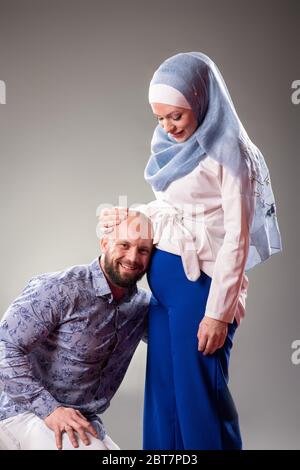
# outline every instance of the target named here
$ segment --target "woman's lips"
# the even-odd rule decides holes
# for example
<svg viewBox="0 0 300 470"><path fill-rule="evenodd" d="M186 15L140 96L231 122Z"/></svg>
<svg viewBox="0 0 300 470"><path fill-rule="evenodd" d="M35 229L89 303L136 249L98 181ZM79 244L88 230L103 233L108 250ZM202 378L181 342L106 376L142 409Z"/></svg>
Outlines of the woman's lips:
<svg viewBox="0 0 300 470"><path fill-rule="evenodd" d="M183 130L175 134L174 133L170 134L174 137L177 137L181 135L184 131Z"/></svg>

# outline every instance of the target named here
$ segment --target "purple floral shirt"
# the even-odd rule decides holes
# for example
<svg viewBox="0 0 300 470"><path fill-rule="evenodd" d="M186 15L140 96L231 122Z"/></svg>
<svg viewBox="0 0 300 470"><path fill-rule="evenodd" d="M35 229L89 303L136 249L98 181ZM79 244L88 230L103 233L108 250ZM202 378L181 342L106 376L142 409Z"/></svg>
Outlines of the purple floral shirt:
<svg viewBox="0 0 300 470"><path fill-rule="evenodd" d="M0 381L3 391L0 397L0 421L28 410L43 419L59 406L71 407L79 410L96 425L100 438L104 438L105 432L100 416L109 406L111 400L121 383L136 348L146 331L146 320L150 296L147 291L133 287L119 303L115 301L97 258L89 265L74 266L61 272L47 273L32 278L21 294L8 309L0 323Z"/></svg>

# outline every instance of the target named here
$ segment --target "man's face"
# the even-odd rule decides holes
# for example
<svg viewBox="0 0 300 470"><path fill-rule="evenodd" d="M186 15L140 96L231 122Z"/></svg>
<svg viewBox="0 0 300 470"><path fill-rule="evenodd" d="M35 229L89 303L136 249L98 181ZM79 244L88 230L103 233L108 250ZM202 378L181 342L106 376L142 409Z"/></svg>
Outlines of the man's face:
<svg viewBox="0 0 300 470"><path fill-rule="evenodd" d="M139 218L129 217L117 227L113 237L107 238L103 238L101 242L101 247L104 254L104 270L111 282L119 287L127 288L136 284L136 282L142 278L146 271L150 260L153 244L152 238L148 231L146 236L139 236L135 228L139 227L143 224L139 224ZM151 227L147 224L143 227L151 231ZM145 220L141 222L145 225Z"/></svg>

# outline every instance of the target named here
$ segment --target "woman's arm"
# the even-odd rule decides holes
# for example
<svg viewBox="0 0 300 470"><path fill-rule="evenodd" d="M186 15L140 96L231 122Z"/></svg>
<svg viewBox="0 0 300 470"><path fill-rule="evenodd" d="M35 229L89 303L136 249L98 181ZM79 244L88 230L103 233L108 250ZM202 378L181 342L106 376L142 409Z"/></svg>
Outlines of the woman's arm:
<svg viewBox="0 0 300 470"><path fill-rule="evenodd" d="M224 224L225 234L222 246L219 251L215 262L210 290L207 302L205 316L226 322L233 323L242 288L245 284L245 276L244 272L249 250L250 236L250 229L254 212L255 202L255 197L252 185L255 183L250 180L242 184L240 179L231 175L225 167L222 167L221 182L222 204L224 215Z"/></svg>
<svg viewBox="0 0 300 470"><path fill-rule="evenodd" d="M204 317L200 323L198 333L199 344L198 349L205 354L212 354L218 349L222 347L226 339L228 328L228 323L232 323L237 312L244 313L245 307L245 301L247 293L248 279L245 275L244 271L248 255L250 238L250 230L255 204L255 197L252 184L256 184L249 179L243 186L240 180L232 176L225 167L221 167L221 181L222 205L224 213L224 224L225 234L223 243L217 255L214 267L211 284Z"/></svg>

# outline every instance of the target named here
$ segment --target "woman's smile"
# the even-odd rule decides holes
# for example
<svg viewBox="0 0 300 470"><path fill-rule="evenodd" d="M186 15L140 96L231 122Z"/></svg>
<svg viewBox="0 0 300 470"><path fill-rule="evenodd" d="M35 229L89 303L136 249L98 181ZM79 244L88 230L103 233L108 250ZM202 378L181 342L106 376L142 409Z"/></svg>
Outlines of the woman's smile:
<svg viewBox="0 0 300 470"><path fill-rule="evenodd" d="M170 133L172 137L177 138L183 136L184 130L180 130L182 131L178 131L175 133Z"/></svg>
<svg viewBox="0 0 300 470"><path fill-rule="evenodd" d="M194 132L197 128L198 124L193 111L189 109L161 103L151 103L152 110L154 114L157 118L159 123L166 133L170 134L175 140L179 139L183 141L187 140Z"/></svg>

